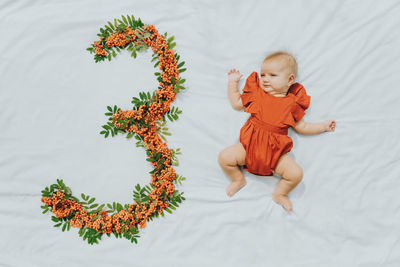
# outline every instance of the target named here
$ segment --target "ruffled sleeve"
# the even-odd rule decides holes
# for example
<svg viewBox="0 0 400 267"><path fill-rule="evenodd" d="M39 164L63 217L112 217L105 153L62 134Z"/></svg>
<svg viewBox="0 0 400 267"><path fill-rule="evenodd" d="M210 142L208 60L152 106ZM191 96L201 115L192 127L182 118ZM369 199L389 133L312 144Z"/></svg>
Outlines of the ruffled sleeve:
<svg viewBox="0 0 400 267"><path fill-rule="evenodd" d="M293 117L296 122L301 120L304 116L305 114L305 110L309 107L311 96L307 95L306 91L302 85L298 83L294 83L290 88L288 92L294 95L295 100L295 104L293 105L292 112Z"/></svg>
<svg viewBox="0 0 400 267"><path fill-rule="evenodd" d="M244 87L241 96L242 103L245 108L244 111L250 113L257 113L259 109L258 107L258 103L259 85L259 80L257 72L253 72L247 79Z"/></svg>

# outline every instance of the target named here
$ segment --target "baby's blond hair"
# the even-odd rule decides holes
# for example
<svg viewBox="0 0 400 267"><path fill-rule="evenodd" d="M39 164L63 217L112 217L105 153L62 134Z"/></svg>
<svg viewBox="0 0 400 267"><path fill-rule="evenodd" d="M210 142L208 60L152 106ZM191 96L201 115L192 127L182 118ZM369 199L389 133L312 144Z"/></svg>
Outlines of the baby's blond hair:
<svg viewBox="0 0 400 267"><path fill-rule="evenodd" d="M263 59L263 63L268 60L276 58L280 58L285 60L291 72L294 76L296 79L298 72L298 67L297 62L294 56L291 54L287 52L283 51L277 51L266 56L264 60Z"/></svg>

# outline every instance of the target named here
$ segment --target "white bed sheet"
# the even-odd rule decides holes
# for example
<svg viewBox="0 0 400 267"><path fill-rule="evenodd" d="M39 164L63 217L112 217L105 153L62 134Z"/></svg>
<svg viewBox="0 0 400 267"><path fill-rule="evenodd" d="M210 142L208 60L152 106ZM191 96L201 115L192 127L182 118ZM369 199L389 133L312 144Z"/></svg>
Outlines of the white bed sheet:
<svg viewBox="0 0 400 267"><path fill-rule="evenodd" d="M0 1L0 130L0 266L197 266L371 266L400 267L400 144L399 79L400 61L400 1L178 1L94 1L10 1ZM141 90L151 91L157 88L150 50L134 59L125 51L110 62L95 63L92 55L85 50L95 40L100 27L123 14L131 14L148 24L153 24L160 32L175 36L177 51L189 69L180 75L186 79L187 90L179 95L173 104L183 110L179 121L167 123L173 135L167 139L169 147L182 149L176 172L188 178L179 188L187 199L174 213L150 222L142 231L137 246L127 240L104 236L98 245L91 246L79 236L76 227L65 233L54 227L50 214L41 214L41 191L61 177L77 196L83 193L96 197L97 203L132 203L132 189L135 184L149 184L150 165L145 160L144 150L122 136L104 139L99 133L106 120L106 105L117 105L124 109L131 109L131 98ZM311 122L333 119L337 121L336 132L303 137L290 129L289 134L295 142L291 154L304 170L304 180L289 194L295 209L290 215L270 199L279 177L260 177L245 172L248 184L232 198L226 197L225 190L229 182L217 163L218 152L238 141L239 131L249 115L232 109L227 98L227 70L237 67L244 75L239 89L252 71L259 71L259 64L267 53L283 49L292 52L299 61L299 80L311 96L311 103L304 120Z"/></svg>

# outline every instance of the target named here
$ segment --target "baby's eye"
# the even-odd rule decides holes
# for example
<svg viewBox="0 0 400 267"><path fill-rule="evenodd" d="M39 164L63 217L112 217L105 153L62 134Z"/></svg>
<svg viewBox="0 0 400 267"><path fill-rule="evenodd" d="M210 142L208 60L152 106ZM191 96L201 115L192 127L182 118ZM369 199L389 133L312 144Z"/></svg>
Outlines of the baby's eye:
<svg viewBox="0 0 400 267"><path fill-rule="evenodd" d="M271 76L277 76L275 74L271 74Z"/></svg>

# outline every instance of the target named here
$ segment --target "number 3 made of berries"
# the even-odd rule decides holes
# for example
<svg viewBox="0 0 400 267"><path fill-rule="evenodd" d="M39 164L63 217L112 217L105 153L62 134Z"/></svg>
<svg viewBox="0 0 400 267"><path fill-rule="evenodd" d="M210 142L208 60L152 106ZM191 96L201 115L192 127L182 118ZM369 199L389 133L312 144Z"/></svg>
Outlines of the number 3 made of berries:
<svg viewBox="0 0 400 267"><path fill-rule="evenodd" d="M54 227L61 227L62 231L69 230L71 226L80 228L79 235L90 244L98 243L104 233L108 235L114 234L116 238L126 238L132 242L137 243L139 228L144 228L147 221L164 214L164 210L170 213L185 199L174 187L186 178L177 174L172 166L178 166L177 154L181 154L179 148L175 150L167 147L165 135L170 135L166 123L166 117L171 121L177 120L179 115L182 111L175 107L170 108L170 104L175 98L176 94L185 89L183 85L186 80L179 77L179 73L183 72L187 69L182 67L186 62L178 63L180 56L172 50L175 46L174 36L167 38L167 33L160 35L153 25L143 24L139 17L136 21L133 15L127 16L122 15L122 19L114 19L114 23L108 22L98 35L101 38L86 49L91 53L95 53L94 58L95 62L110 60L125 48L131 52L131 56L136 58L136 52L152 47L153 53L152 62L156 61L154 67L159 67L160 72L155 72L159 85L158 89L153 92L140 92L138 97L132 99L133 106L132 110L122 110L116 106L107 106L108 112L104 114L109 117L107 124L102 126L104 130L100 132L106 138L110 134L127 133L127 138L136 138L136 147L145 147L147 159L155 168L150 172L151 178L150 184L143 187L137 184L133 191L133 203L124 205L115 202L101 205L94 203L95 199L81 193L82 201L72 195L71 189L65 185L62 179L57 179L57 183L45 188L42 192L41 202L46 205L41 206L44 214L50 210L55 214L51 217L55 223Z"/></svg>

